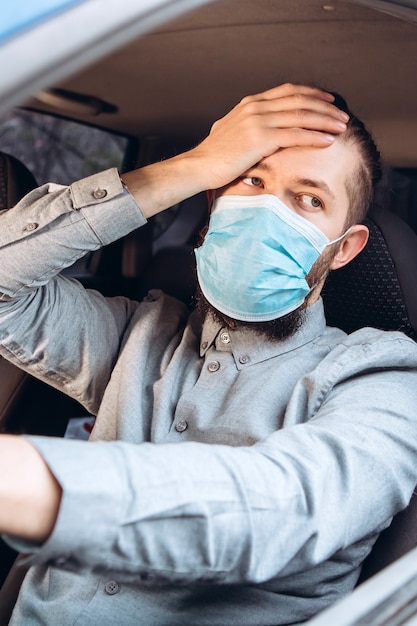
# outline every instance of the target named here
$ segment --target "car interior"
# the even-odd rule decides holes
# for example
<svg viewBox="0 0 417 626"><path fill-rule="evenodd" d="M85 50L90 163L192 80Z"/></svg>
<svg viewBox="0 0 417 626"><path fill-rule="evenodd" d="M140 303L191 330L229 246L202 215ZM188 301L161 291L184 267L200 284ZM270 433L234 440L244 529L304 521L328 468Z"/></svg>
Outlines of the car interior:
<svg viewBox="0 0 417 626"><path fill-rule="evenodd" d="M209 131L211 124L247 94L259 92L284 82L313 84L342 94L351 109L369 126L383 156L384 174L365 222L370 230L369 244L351 264L330 274L323 292L327 321L349 333L364 326L403 331L417 341L417 294L414 283L417 272L417 81L417 7L415 2L392 3L380 1L316 0L220 0L208 2L160 26L33 95L0 118L0 210L9 210L31 189L50 180L65 184L106 167L118 167L121 172L170 156L199 143ZM67 273L108 296L122 295L141 300L150 288L160 288L193 307L196 277L193 250L209 217L206 194L198 194L150 220L146 226L76 263ZM80 405L0 359L0 432L63 436L69 419L85 414ZM390 527L383 532L365 563L359 585L417 546L417 501L414 497L407 509L395 517ZM24 571L12 566L18 554L0 542L0 625L6 622ZM51 148L59 133L60 153Z"/></svg>

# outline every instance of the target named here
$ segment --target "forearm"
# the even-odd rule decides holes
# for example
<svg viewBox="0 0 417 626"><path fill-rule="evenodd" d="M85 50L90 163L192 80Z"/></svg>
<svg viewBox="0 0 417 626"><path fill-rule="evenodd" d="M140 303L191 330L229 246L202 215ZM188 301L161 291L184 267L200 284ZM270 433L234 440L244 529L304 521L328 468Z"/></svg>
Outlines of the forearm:
<svg viewBox="0 0 417 626"><path fill-rule="evenodd" d="M120 181L117 171L113 170L89 177L68 187L53 185L46 185L33 191L11 210L3 213L0 217L1 224L0 235L0 291L4 294L0 299L6 299L22 296L45 284L65 267L69 266L89 251L95 250L127 234L146 222L136 203L124 189Z"/></svg>
<svg viewBox="0 0 417 626"><path fill-rule="evenodd" d="M13 208L0 216L0 327L1 333L0 354L18 366L81 402L88 411L96 414L120 348L120 340L136 307L135 303L122 298L105 299L98 292L85 290L78 282L56 274L88 251L93 250L126 234L146 222L133 198L122 186L117 169L87 178L69 187L47 185L34 191Z"/></svg>
<svg viewBox="0 0 417 626"><path fill-rule="evenodd" d="M139 445L123 442L86 442L33 438L33 443L41 452L63 489L59 518L50 540L33 557L33 563L61 562L63 567L73 570L88 569L117 576L117 580L131 582L150 571L156 583L193 582L255 582L308 569L322 562L341 549L380 530L396 512L405 507L415 486L415 423L410 407L415 396L415 372L380 372L379 388L386 388L379 401L363 400L373 382L368 377L333 394L311 422L275 432L264 441L249 447L234 447L188 442L183 444ZM364 440L373 442L371 447L362 446Z"/></svg>
<svg viewBox="0 0 417 626"><path fill-rule="evenodd" d="M149 165L122 175L122 180L139 205L144 216L148 218L196 194L209 188L209 184L205 182L203 175L204 163L196 149L163 161Z"/></svg>
<svg viewBox="0 0 417 626"><path fill-rule="evenodd" d="M6 534L17 536L23 539L40 542L45 541L52 531L57 517L61 495L61 488L41 456L31 444L23 438L15 436L3 435L0 439L0 532Z"/></svg>

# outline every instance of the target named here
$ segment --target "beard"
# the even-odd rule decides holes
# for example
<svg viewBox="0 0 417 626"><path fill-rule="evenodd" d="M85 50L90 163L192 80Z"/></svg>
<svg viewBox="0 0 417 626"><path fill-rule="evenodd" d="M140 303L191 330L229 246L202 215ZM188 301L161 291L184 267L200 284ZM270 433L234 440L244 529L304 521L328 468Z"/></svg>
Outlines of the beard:
<svg viewBox="0 0 417 626"><path fill-rule="evenodd" d="M224 327L235 330L248 330L264 337L270 340L283 340L290 337L299 329L303 322L305 317L306 301L300 307L280 318L264 322L246 322L232 318L222 313L209 303L203 294L198 284L197 286L196 299L196 306L198 311L203 318L210 317Z"/></svg>
<svg viewBox="0 0 417 626"><path fill-rule="evenodd" d="M224 327L236 330L248 330L257 334L268 340L282 341L291 337L298 331L304 322L306 315L306 310L310 303L316 301L326 278L330 270L330 266L340 246L336 244L329 247L324 251L313 265L305 280L311 289L304 302L295 310L281 317L265 322L246 322L232 318L220 312L206 299L197 282L196 299L196 307L203 319L208 316Z"/></svg>

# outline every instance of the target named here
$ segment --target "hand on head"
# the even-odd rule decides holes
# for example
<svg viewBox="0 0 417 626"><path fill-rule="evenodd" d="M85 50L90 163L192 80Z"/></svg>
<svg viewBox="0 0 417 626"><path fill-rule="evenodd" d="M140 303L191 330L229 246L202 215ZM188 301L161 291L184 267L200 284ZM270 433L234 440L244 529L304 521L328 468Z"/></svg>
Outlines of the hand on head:
<svg viewBox="0 0 417 626"><path fill-rule="evenodd" d="M246 97L225 116L213 124L210 134L194 151L205 161L205 167L202 173L207 179L206 188L215 189L226 185L262 159L282 148L299 146L326 147L332 144L336 136L345 131L349 116L332 104L335 96L317 88L299 85L285 84L259 94Z"/></svg>
<svg viewBox="0 0 417 626"><path fill-rule="evenodd" d="M221 119L214 123L210 133L198 146L187 152L123 175L123 182L135 197L145 217L150 217L204 190L220 188L230 183L264 158L273 154L280 148L301 146L323 148L332 145L336 136L345 131L349 116L332 104L335 96L320 89L301 85L284 84L256 95L246 97Z"/></svg>

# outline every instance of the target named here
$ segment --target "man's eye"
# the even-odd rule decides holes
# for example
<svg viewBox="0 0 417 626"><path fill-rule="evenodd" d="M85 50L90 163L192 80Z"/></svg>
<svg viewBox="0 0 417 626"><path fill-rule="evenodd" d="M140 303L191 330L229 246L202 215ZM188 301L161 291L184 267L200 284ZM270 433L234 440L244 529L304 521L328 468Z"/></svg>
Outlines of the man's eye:
<svg viewBox="0 0 417 626"><path fill-rule="evenodd" d="M257 187L261 187L263 184L261 179L257 177L245 177L244 179L243 177L243 182L248 185Z"/></svg>
<svg viewBox="0 0 417 626"><path fill-rule="evenodd" d="M303 208L316 210L323 207L323 203L318 197L308 194L299 194L296 198L303 207Z"/></svg>

